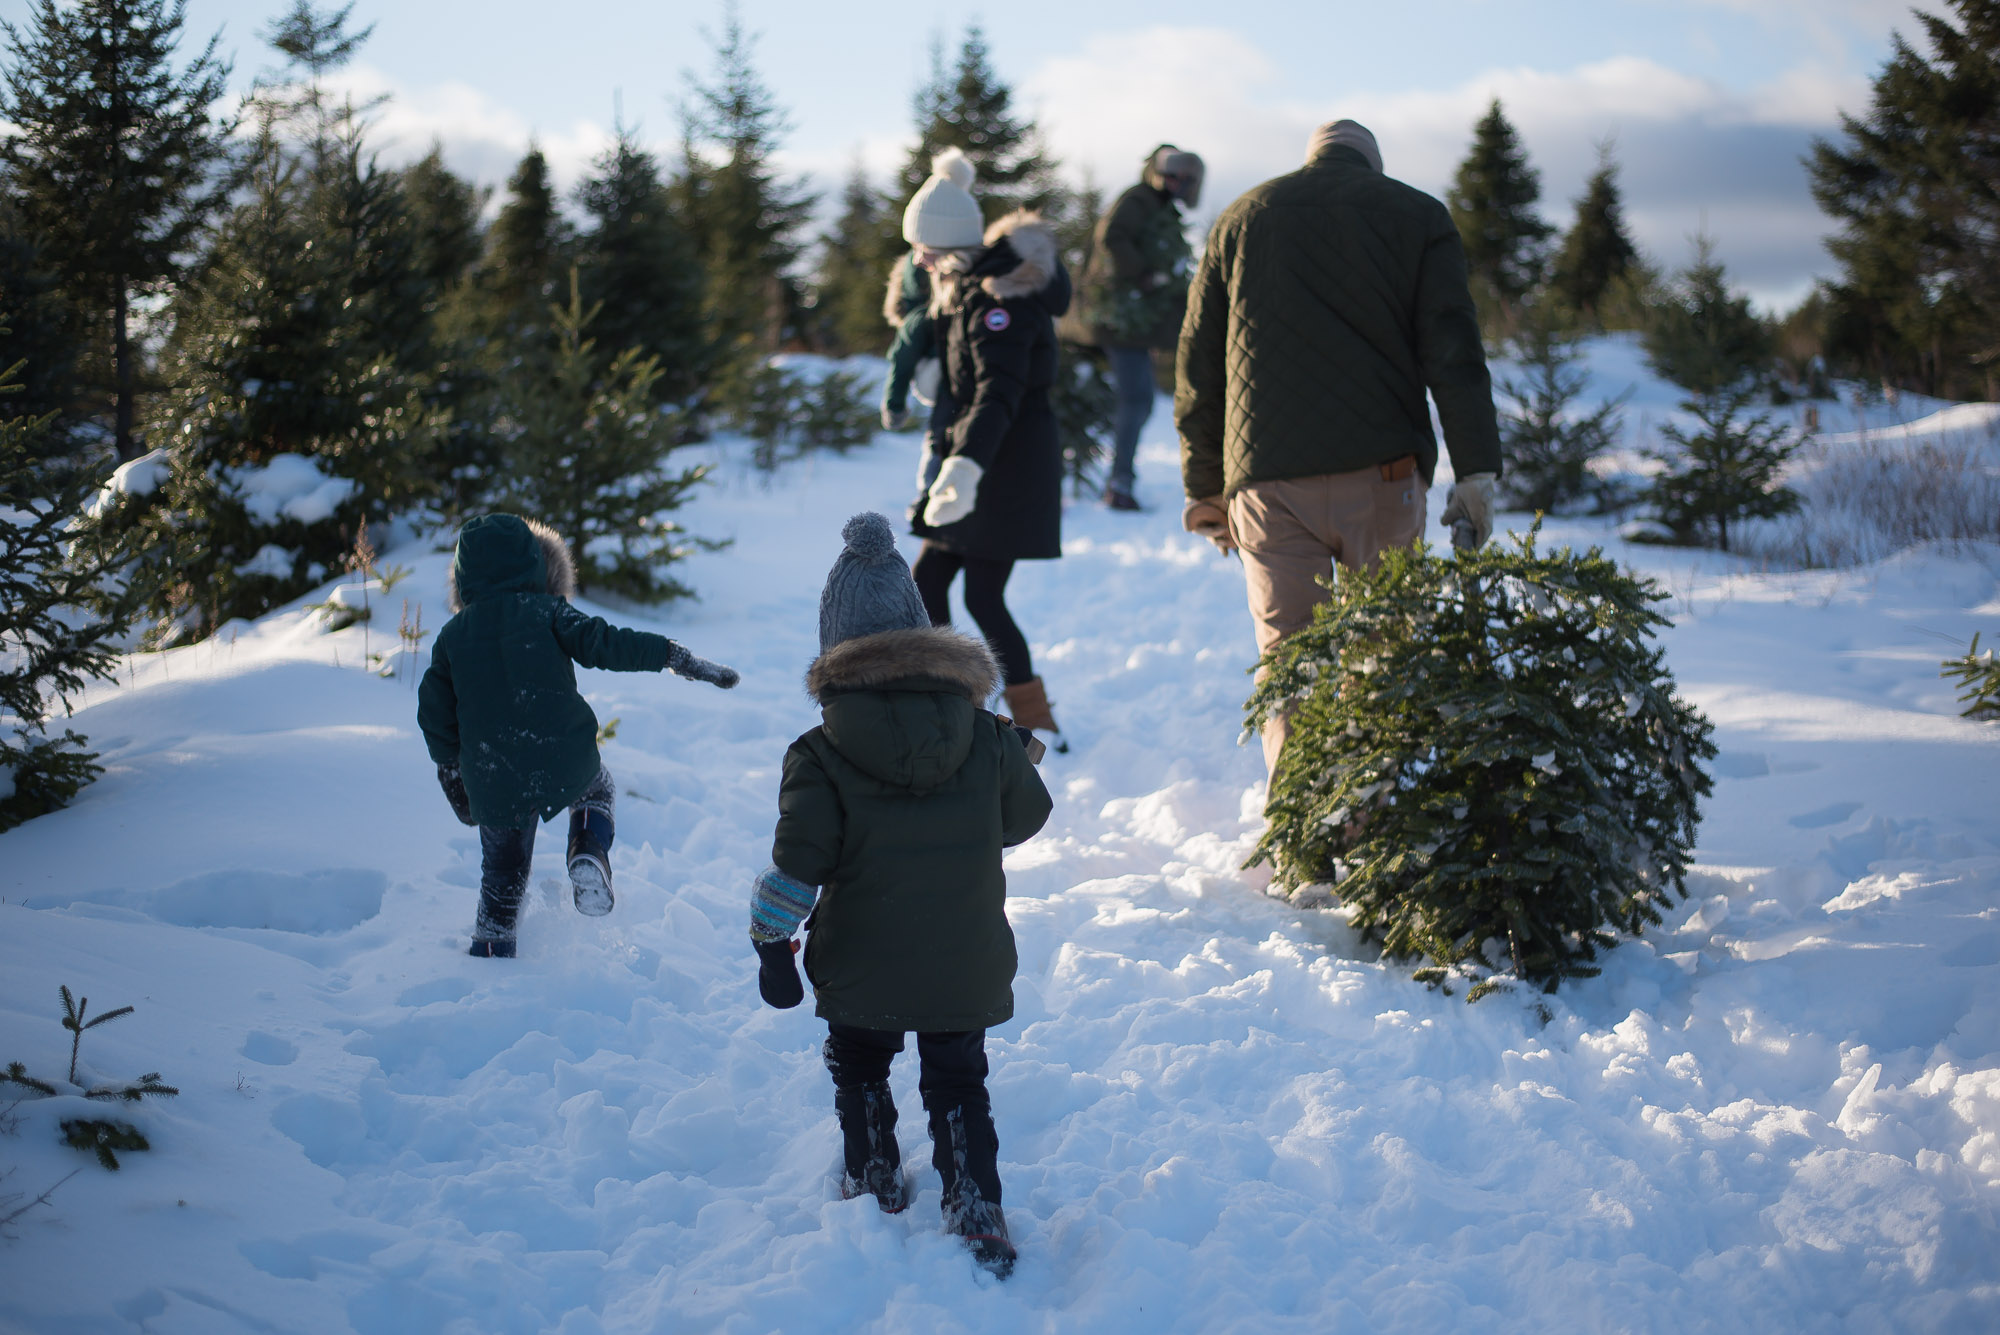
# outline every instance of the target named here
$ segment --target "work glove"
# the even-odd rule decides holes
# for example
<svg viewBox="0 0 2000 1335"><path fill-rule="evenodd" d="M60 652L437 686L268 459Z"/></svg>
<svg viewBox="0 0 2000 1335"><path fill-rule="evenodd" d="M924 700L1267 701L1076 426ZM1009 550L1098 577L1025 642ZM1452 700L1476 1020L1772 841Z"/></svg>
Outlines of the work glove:
<svg viewBox="0 0 2000 1335"><path fill-rule="evenodd" d="M938 528L958 522L972 513L975 507L977 490L983 474L982 467L970 458L962 455L953 455L946 458L937 478L931 486L922 519L927 526Z"/></svg>
<svg viewBox="0 0 2000 1335"><path fill-rule="evenodd" d="M1202 499L1190 499L1184 504L1183 517L1184 530L1210 540L1223 552L1234 551L1236 544L1230 529L1225 499L1219 496Z"/></svg>
<svg viewBox="0 0 2000 1335"><path fill-rule="evenodd" d="M708 683L724 689L734 688L740 680L740 674L734 669L699 657L677 643L670 642L671 646L666 665L667 670L686 679Z"/></svg>
<svg viewBox="0 0 2000 1335"><path fill-rule="evenodd" d="M477 823L471 812L469 799L460 767L455 763L437 765L437 777L444 794L458 820L465 825L474 827Z"/></svg>
<svg viewBox="0 0 2000 1335"><path fill-rule="evenodd" d="M906 407L893 407L885 401L881 408L881 420L884 431L901 432L909 426L911 421L911 414Z"/></svg>
<svg viewBox="0 0 2000 1335"><path fill-rule="evenodd" d="M1452 529L1454 547L1477 549L1487 542L1492 532L1492 494L1498 473L1476 473L1457 479L1450 490L1440 523Z"/></svg>
<svg viewBox="0 0 2000 1335"><path fill-rule="evenodd" d="M804 997L804 987L795 960L798 944L790 939L762 941L753 937L753 944L760 961L758 981L761 999L767 1004L777 1009L788 1009L799 1005Z"/></svg>

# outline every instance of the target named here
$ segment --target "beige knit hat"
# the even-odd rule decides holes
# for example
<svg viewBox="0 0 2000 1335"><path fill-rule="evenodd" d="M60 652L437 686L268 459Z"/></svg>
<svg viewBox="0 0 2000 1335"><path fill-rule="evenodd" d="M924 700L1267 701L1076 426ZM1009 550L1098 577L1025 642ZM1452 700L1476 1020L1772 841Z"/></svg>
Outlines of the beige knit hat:
<svg viewBox="0 0 2000 1335"><path fill-rule="evenodd" d="M1309 142L1307 162L1311 163L1319 158L1332 146L1345 146L1359 151L1375 171L1381 172L1383 168L1381 153L1372 132L1351 119L1342 119L1322 125L1315 130Z"/></svg>
<svg viewBox="0 0 2000 1335"><path fill-rule="evenodd" d="M957 147L948 147L932 159L932 174L917 191L906 208L903 220L903 236L906 242L936 250L947 250L977 247L983 243L984 222L980 207L969 191L977 172L971 160Z"/></svg>

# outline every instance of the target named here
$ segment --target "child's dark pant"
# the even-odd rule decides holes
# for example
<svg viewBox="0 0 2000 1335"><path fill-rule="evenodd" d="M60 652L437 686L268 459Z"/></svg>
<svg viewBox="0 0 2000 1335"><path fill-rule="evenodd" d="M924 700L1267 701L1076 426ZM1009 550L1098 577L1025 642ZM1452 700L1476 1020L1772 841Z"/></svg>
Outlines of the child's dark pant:
<svg viewBox="0 0 2000 1335"><path fill-rule="evenodd" d="M480 904L474 935L477 940L511 939L515 934L519 908L530 878L532 858L538 827L534 823L522 828L480 826L482 861ZM571 809L573 823L589 814L602 815L605 852L609 852L616 787L607 769L602 769Z"/></svg>
<svg viewBox="0 0 2000 1335"><path fill-rule="evenodd" d="M996 1205L1002 1200L997 1167L997 1141L985 1082L989 1068L984 1049L984 1031L917 1033L921 1099L929 1116L934 1161L948 1197L961 1174L970 1179L984 1199ZM892 1058L904 1049L905 1033L831 1023L822 1054L835 1085L837 1103L842 1091L887 1084Z"/></svg>

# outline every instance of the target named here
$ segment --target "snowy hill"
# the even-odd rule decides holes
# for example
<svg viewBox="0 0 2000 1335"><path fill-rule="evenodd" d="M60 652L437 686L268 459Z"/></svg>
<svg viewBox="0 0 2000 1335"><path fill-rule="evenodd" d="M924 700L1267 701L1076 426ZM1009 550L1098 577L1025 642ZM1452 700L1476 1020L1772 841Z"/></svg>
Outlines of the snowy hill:
<svg viewBox="0 0 2000 1335"><path fill-rule="evenodd" d="M668 677L582 673L620 790L617 912L589 921L568 908L558 829L543 831L517 962L467 959L479 850L439 797L414 721L413 677L366 673L362 627L331 634L299 607L214 642L136 660L77 713L108 771L74 806L0 836L0 1060L65 1074L58 987L137 1013L82 1035L80 1078L159 1073L181 1096L117 1109L151 1139L114 1174L60 1143L57 1122L104 1105L25 1100L0 1117L0 1216L70 1176L0 1240L0 1332L73 1332L1202 1331L1966 1331L2000 1326L2000 727L1961 720L1937 662L2000 617L2000 549L1918 550L1848 572L1768 573L1720 555L1621 545L1601 520L1552 521L1555 540L1602 544L1669 590L1668 662L1722 746L1687 904L1538 1016L1519 996L1464 1005L1371 958L1336 915L1288 908L1239 867L1260 828L1261 758L1236 742L1253 650L1239 566L1178 530L1178 476L1164 403L1141 451L1142 515L1070 509L1063 561L1022 566L1012 600L1075 748L1043 765L1057 808L1047 830L1008 858L1019 1014L990 1040L1003 1181L1022 1264L998 1284L937 1230L937 1179L921 1166L915 1206L896 1218L832 1190L837 1141L816 1019L759 1007L746 931L748 882L767 861L782 751L816 716L799 683L816 646L815 601L848 514L907 502L916 442L902 436L760 476L732 444L685 522L735 545L686 563L699 603L611 617L657 628L745 674L729 695ZM384 558L411 568L367 633L383 651L403 598L440 624L448 557L414 545ZM1671 411L1673 396L1608 339L1590 362L1603 394L1635 386L1628 424ZM1941 411L1940 431L1990 430L1961 407L1901 404L1901 417L1826 418L1827 432L1878 430ZM895 1070L906 1157L928 1165L911 1056Z"/></svg>

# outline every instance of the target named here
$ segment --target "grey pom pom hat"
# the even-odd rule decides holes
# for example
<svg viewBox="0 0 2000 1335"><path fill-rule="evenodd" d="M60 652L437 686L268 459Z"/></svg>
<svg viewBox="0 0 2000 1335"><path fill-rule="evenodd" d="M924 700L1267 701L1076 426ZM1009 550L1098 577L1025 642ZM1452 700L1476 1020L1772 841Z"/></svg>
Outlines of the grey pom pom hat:
<svg viewBox="0 0 2000 1335"><path fill-rule="evenodd" d="M829 573L819 604L819 639L822 653L845 641L891 630L926 628L931 625L909 567L895 547L895 536L889 521L879 513L865 512L853 516L843 527L844 548Z"/></svg>

